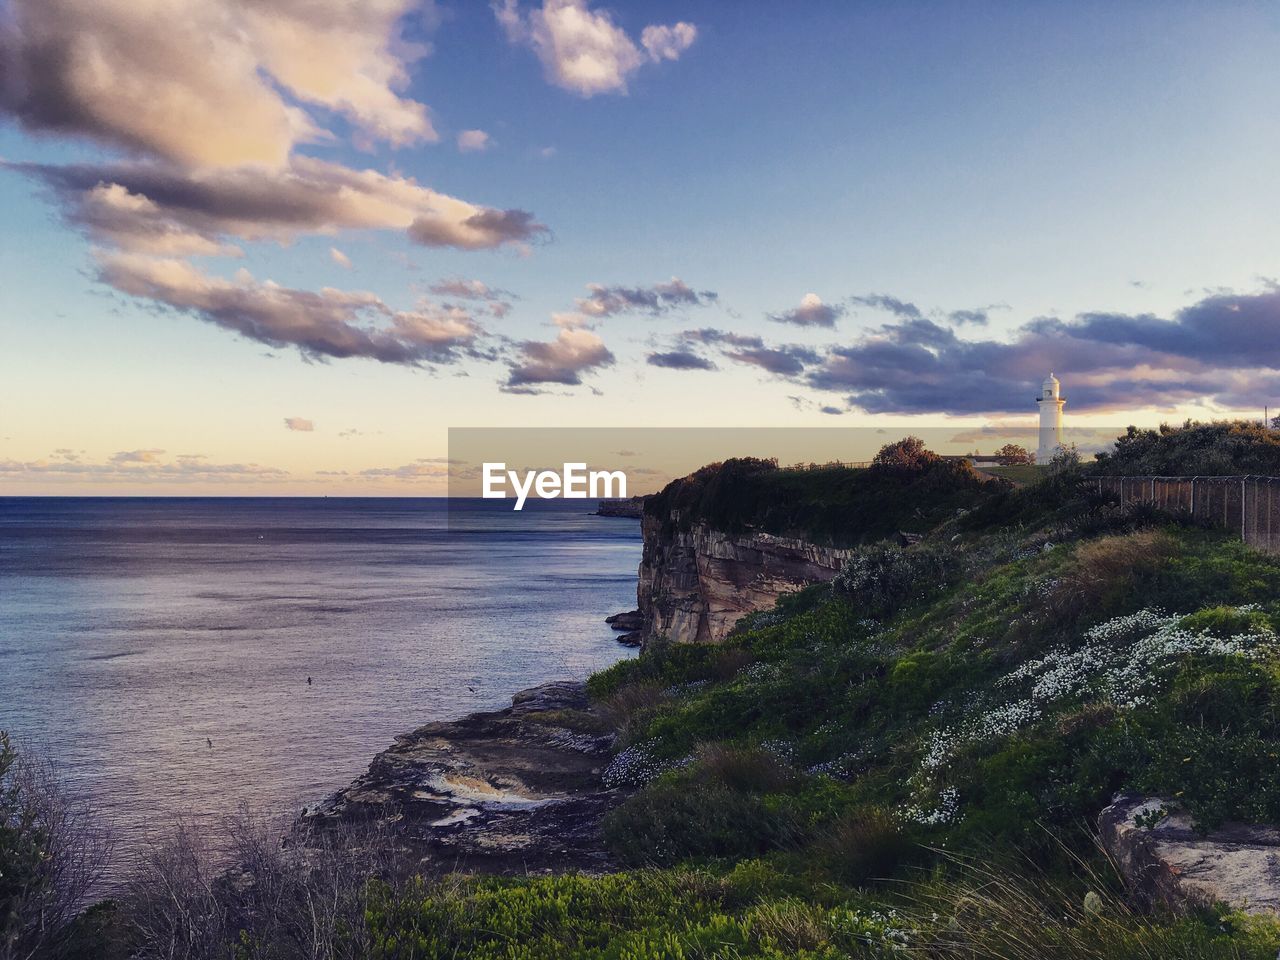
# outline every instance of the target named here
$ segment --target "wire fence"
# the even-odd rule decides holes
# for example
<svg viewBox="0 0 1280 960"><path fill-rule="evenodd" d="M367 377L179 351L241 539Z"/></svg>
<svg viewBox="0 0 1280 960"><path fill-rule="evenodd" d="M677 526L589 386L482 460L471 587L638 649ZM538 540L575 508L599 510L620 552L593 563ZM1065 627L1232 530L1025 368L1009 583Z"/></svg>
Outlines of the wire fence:
<svg viewBox="0 0 1280 960"><path fill-rule="evenodd" d="M1158 476L1095 477L1099 493L1116 496L1121 506L1148 504L1158 509L1187 516L1199 521L1237 531L1246 544L1270 553L1280 553L1280 478L1261 476L1166 477Z"/></svg>

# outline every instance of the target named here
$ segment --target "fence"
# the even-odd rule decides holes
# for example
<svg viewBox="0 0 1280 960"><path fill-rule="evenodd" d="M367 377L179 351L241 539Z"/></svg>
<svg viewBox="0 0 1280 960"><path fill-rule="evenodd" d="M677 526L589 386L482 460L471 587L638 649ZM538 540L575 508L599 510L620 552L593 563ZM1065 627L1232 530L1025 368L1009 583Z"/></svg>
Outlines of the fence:
<svg viewBox="0 0 1280 960"><path fill-rule="evenodd" d="M1246 544L1270 553L1280 553L1280 478L1259 476L1203 477L1116 476L1096 478L1099 493L1117 496L1121 505L1149 504L1161 510L1185 515L1200 521L1238 531Z"/></svg>

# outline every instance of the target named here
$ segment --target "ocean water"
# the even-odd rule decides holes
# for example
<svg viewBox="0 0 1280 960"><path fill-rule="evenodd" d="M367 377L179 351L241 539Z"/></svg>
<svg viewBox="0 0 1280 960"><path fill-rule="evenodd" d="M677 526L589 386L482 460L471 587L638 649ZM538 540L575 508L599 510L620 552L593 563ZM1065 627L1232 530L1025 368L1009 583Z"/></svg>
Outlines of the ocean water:
<svg viewBox="0 0 1280 960"><path fill-rule="evenodd" d="M428 721L506 705L514 691L552 679L583 677L628 655L602 618L633 606L641 537L636 521L590 516L590 501L550 501L513 513L509 502L414 499L0 499L0 728L51 755L72 791L89 799L112 826L123 863L180 819L215 823L243 802L263 811L294 810L348 783L396 736Z"/></svg>

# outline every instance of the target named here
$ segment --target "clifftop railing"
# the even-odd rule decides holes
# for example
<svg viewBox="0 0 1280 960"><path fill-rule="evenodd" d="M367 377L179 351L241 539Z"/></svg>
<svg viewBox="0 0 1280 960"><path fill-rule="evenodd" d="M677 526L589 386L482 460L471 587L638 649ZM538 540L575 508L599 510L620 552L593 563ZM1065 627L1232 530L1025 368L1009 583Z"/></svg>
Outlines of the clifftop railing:
<svg viewBox="0 0 1280 960"><path fill-rule="evenodd" d="M1107 476L1090 478L1098 485L1099 493L1116 495L1122 507L1142 503L1173 513L1179 513L1210 524L1238 531L1246 544L1267 552L1280 553L1280 477L1250 476Z"/></svg>

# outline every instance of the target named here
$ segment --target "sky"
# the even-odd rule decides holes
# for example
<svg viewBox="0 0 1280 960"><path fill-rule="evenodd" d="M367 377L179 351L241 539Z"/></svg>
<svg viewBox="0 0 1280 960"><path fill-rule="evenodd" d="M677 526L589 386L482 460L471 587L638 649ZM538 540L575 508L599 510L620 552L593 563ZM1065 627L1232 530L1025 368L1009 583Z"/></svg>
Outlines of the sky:
<svg viewBox="0 0 1280 960"><path fill-rule="evenodd" d="M1068 424L1151 424L1280 408L1280 204L1274 160L1280 153L1280 7L1263 3L839 2L504 0L0 0L0 494L429 494L443 492L450 427L911 429L1030 424L1037 385L1051 369L1063 381Z"/></svg>

